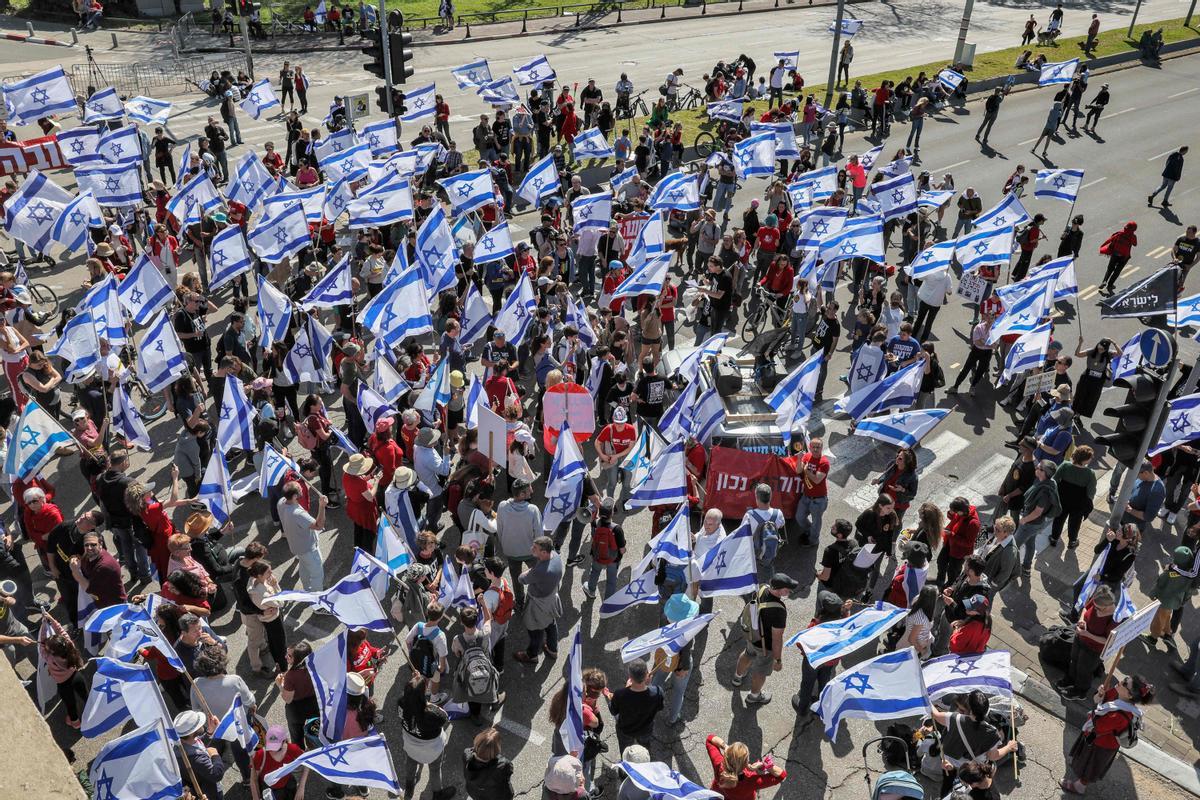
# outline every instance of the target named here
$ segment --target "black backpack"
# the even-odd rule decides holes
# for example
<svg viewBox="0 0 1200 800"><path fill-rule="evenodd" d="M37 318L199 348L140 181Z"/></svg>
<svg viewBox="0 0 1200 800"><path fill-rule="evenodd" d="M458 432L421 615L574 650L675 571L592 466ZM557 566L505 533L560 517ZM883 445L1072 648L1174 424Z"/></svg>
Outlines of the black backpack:
<svg viewBox="0 0 1200 800"><path fill-rule="evenodd" d="M427 678L432 678L438 671L439 666L437 654L433 639L425 636L425 628L424 623L419 623L417 629L417 636L410 649L409 657L411 666Z"/></svg>
<svg viewBox="0 0 1200 800"><path fill-rule="evenodd" d="M836 566L832 571L827 584L828 588L843 599L858 598L866 588L870 569L854 566L861 550L861 545L854 544L846 550Z"/></svg>
<svg viewBox="0 0 1200 800"><path fill-rule="evenodd" d="M1070 667L1070 659L1071 651L1076 635L1074 626L1052 626L1038 638L1038 647L1040 658L1045 664L1056 668L1065 671Z"/></svg>

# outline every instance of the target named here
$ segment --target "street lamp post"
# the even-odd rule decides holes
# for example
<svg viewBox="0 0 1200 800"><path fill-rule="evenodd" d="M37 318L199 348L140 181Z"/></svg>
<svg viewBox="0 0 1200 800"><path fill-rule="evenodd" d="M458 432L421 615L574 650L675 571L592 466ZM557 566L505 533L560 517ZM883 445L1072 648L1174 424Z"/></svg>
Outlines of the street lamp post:
<svg viewBox="0 0 1200 800"><path fill-rule="evenodd" d="M833 95L836 83L841 34L844 15L845 0L838 0L831 54L828 80L824 105L826 109L831 108Z"/></svg>
<svg viewBox="0 0 1200 800"><path fill-rule="evenodd" d="M953 60L955 64L961 63L963 50L965 45L973 9L974 0L965 0L963 14L958 38L955 49Z"/></svg>
<svg viewBox="0 0 1200 800"><path fill-rule="evenodd" d="M1137 19L1143 0L1138 0L1133 13L1127 35L1128 38L1132 38ZM1191 14L1189 9L1189 19ZM1194 1L1192 6L1194 9Z"/></svg>

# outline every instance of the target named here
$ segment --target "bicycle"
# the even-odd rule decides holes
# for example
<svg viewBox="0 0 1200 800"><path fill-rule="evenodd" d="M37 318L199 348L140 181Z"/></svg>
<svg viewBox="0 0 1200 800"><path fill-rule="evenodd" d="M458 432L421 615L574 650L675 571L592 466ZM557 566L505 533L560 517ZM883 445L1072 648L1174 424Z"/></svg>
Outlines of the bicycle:
<svg viewBox="0 0 1200 800"><path fill-rule="evenodd" d="M682 110L689 110L697 108L704 104L704 98L701 92L694 87L688 86L688 92L681 98L677 98L676 105L677 109Z"/></svg>
<svg viewBox="0 0 1200 800"><path fill-rule="evenodd" d="M784 329L790 325L790 316L777 302L777 298L759 285L755 285L742 325L742 339L748 343L765 331Z"/></svg>
<svg viewBox="0 0 1200 800"><path fill-rule="evenodd" d="M646 103L642 98L646 91L645 90L632 97L628 103L617 108L616 119L632 119L636 117L649 117L650 111Z"/></svg>
<svg viewBox="0 0 1200 800"><path fill-rule="evenodd" d="M163 416L167 409L167 401L163 391L154 392L149 389L140 377L137 371L135 354L130 346L126 345L122 353L122 361L128 365L123 383L141 418L147 422L156 420Z"/></svg>
<svg viewBox="0 0 1200 800"><path fill-rule="evenodd" d="M743 138L738 126L725 120L720 120L715 131L703 130L696 135L693 145L698 158L705 159L718 150L727 151L731 150L734 144Z"/></svg>
<svg viewBox="0 0 1200 800"><path fill-rule="evenodd" d="M30 310L44 318L51 318L58 315L60 302L56 292L46 284L30 281L26 285L33 303Z"/></svg>

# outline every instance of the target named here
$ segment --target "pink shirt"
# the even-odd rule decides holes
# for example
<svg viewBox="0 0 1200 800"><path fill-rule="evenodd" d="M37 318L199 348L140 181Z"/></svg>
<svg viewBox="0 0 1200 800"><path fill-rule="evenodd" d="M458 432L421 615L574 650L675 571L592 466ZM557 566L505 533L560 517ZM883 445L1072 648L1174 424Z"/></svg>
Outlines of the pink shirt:
<svg viewBox="0 0 1200 800"><path fill-rule="evenodd" d="M861 164L851 163L845 166L847 174L850 178L854 187L860 189L866 186L867 180L866 172L863 168Z"/></svg>

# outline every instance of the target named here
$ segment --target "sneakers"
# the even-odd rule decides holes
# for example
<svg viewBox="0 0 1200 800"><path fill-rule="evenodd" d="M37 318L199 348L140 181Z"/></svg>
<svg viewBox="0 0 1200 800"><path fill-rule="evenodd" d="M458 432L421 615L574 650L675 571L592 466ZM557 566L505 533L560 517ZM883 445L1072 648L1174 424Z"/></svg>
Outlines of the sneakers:
<svg viewBox="0 0 1200 800"><path fill-rule="evenodd" d="M743 684L745 676L740 676L735 673L731 678L730 682L732 686L737 687L741 687Z"/></svg>
<svg viewBox="0 0 1200 800"><path fill-rule="evenodd" d="M441 706L449 700L449 695L445 692L438 692L438 693L431 695L429 701L435 705Z"/></svg>
<svg viewBox="0 0 1200 800"><path fill-rule="evenodd" d="M1148 633L1142 633L1139 638L1149 649L1153 650L1157 648L1158 638L1155 636Z"/></svg>
<svg viewBox="0 0 1200 800"><path fill-rule="evenodd" d="M1170 512L1166 514L1165 520L1168 525L1174 525L1178 515L1174 512Z"/></svg>
<svg viewBox="0 0 1200 800"><path fill-rule="evenodd" d="M791 705L798 715L804 716L812 712L810 708L804 708L800 703L800 698L798 693L791 697Z"/></svg>
<svg viewBox="0 0 1200 800"><path fill-rule="evenodd" d="M745 699L746 705L760 706L765 705L770 703L772 699L772 695L767 692L762 692L757 694L752 693L747 695Z"/></svg>
<svg viewBox="0 0 1200 800"><path fill-rule="evenodd" d="M585 596L590 599L594 599L596 596L596 591L593 589L591 589L585 584L582 589Z"/></svg>

